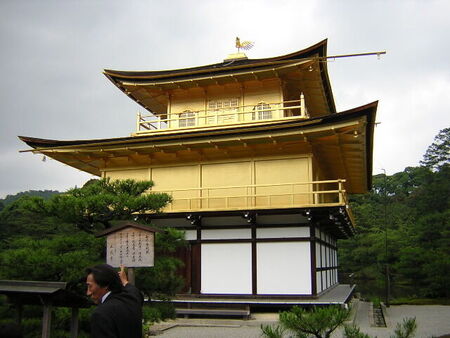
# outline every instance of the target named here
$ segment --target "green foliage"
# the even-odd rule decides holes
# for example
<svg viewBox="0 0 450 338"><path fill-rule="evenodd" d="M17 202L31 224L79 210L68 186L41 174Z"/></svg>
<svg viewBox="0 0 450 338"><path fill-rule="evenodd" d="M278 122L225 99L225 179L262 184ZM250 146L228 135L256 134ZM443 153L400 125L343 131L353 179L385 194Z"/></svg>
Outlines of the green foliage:
<svg viewBox="0 0 450 338"><path fill-rule="evenodd" d="M70 332L71 318L71 308L64 308L58 307L53 309L52 324L52 336L59 337L64 337ZM78 322L80 334L79 337L83 336L83 332L89 332L90 328L90 318L92 311L93 313L94 308L90 308L86 309L79 309L78 318Z"/></svg>
<svg viewBox="0 0 450 338"><path fill-rule="evenodd" d="M185 246L186 242L184 238L184 232L172 228L168 228L161 232L156 233L155 248L155 263L154 267L150 269L146 268L140 268L136 269L136 284L144 294L151 298L160 298L164 299L175 294L183 288L184 284L184 279L177 273L183 264L181 261L173 256L177 249Z"/></svg>
<svg viewBox="0 0 450 338"><path fill-rule="evenodd" d="M7 246L7 242L17 237L26 236L33 238L40 238L51 235L60 234L69 234L77 230L74 225L62 222L54 217L42 216L33 211L30 205L34 203L36 197L28 196L22 196L21 198L13 202L0 211L0 248Z"/></svg>
<svg viewBox="0 0 450 338"><path fill-rule="evenodd" d="M185 236L185 232L172 228L168 228L163 232L157 233L156 240L156 255L170 255L176 252L177 249L186 245Z"/></svg>
<svg viewBox="0 0 450 338"><path fill-rule="evenodd" d="M175 307L171 303L165 302L152 302L152 303L144 305L143 309L143 336L148 337L152 336L151 332L151 328L153 324L162 321L160 320L172 319L176 318L176 314Z"/></svg>
<svg viewBox="0 0 450 338"><path fill-rule="evenodd" d="M36 317L26 317L22 319L21 325L24 335L24 337L29 338L38 338L42 337L42 318Z"/></svg>
<svg viewBox="0 0 450 338"><path fill-rule="evenodd" d="M344 325L344 329L343 336L345 338L370 338L370 336L366 334L361 332L359 327L358 327L354 325Z"/></svg>
<svg viewBox="0 0 450 338"><path fill-rule="evenodd" d="M60 192L52 190L28 190L30 191L20 192L14 195L7 195L4 199L0 199L0 205L3 203L5 207L6 206L13 203L14 202L25 196L30 197L34 196L36 197L40 197L44 199L47 199L55 195L60 194ZM2 208L0 206L0 210L0 212Z"/></svg>
<svg viewBox="0 0 450 338"><path fill-rule="evenodd" d="M401 324L397 322L396 330L395 328L394 335L390 337L392 338L410 338L414 337L415 332L417 328L417 326L415 318L405 318Z"/></svg>
<svg viewBox="0 0 450 338"><path fill-rule="evenodd" d="M358 284L370 283L383 289L386 270L385 266L389 263L392 292L393 296L437 297L450 297L450 193L450 165L445 164L433 171L426 167L410 167L391 176L377 175L373 177L373 188L371 192L362 196L352 196L351 201L357 224L357 235L349 240L340 241L339 260L343 271L352 272Z"/></svg>
<svg viewBox="0 0 450 338"><path fill-rule="evenodd" d="M351 310L335 306L315 308L309 311L296 306L289 311L281 312L279 318L279 325L261 325L262 336L268 338L283 338L286 331L298 338L327 338L331 337L333 331L342 326L344 327L343 334L343 338L372 338L367 334L361 332L359 326L343 324L349 318ZM398 323L393 335L389 338L413 338L417 327L415 318L405 318L402 323Z"/></svg>
<svg viewBox="0 0 450 338"><path fill-rule="evenodd" d="M381 304L381 299L378 297L374 297L370 299L371 303L372 301L373 307L379 307Z"/></svg>
<svg viewBox="0 0 450 338"><path fill-rule="evenodd" d="M441 130L435 138L433 143L429 146L421 162L421 164L432 169L436 170L446 164L449 165L450 163L450 128L446 128Z"/></svg>
<svg viewBox="0 0 450 338"><path fill-rule="evenodd" d="M40 199L34 199L30 207L33 210L49 216L54 216L63 221L74 224L81 230L88 232L92 232L111 227L111 221L116 220L128 220L134 218L136 213L155 212L159 211L171 200L170 196L164 193L153 193L149 191L153 185L152 181L116 180L102 179L100 180L91 180L81 188L75 188L71 189L64 194L54 196L48 200Z"/></svg>
<svg viewBox="0 0 450 338"><path fill-rule="evenodd" d="M175 295L178 291L182 289L184 282L183 278L177 274L178 269L182 266L182 262L176 258L165 256L160 256L155 261L154 267L150 269L138 269L136 272L136 285L149 297L161 298L163 299L169 296Z"/></svg>
<svg viewBox="0 0 450 338"><path fill-rule="evenodd" d="M98 239L91 235L84 233L79 233L70 235L56 235L50 239L44 239L38 240L27 237L18 238L14 240L9 244L9 248L3 251L0 256L0 264L2 268L0 272L0 279L34 280L51 281L62 281L76 283L83 274L84 269L88 266L102 261L102 254L104 250L104 239Z"/></svg>
<svg viewBox="0 0 450 338"><path fill-rule="evenodd" d="M160 303L152 303L149 305L144 305L143 310L143 317L144 321L152 324L166 319L174 319L176 316L175 307L170 303L162 302Z"/></svg>
<svg viewBox="0 0 450 338"><path fill-rule="evenodd" d="M338 306L320 307L316 307L309 311L299 307L295 306L290 311L280 312L280 322L283 327L297 335L297 337L306 337L328 338L335 329L342 325L350 317L350 310Z"/></svg>
<svg viewBox="0 0 450 338"><path fill-rule="evenodd" d="M414 298L398 297L391 301L391 305L450 305L450 299L448 298Z"/></svg>
<svg viewBox="0 0 450 338"><path fill-rule="evenodd" d="M262 324L261 326L262 336L268 338L283 338L283 333L284 335L285 330L282 326L278 325L274 326L270 325L264 325Z"/></svg>
<svg viewBox="0 0 450 338"><path fill-rule="evenodd" d="M167 194L147 193L153 182L138 182L131 180L91 180L82 188L71 189L67 193L54 196L47 200L41 197L25 195L8 204L0 212L0 279L59 281L67 281L69 289L80 294L85 294L84 275L85 268L105 261L105 238L97 239L90 233L112 226L115 220L124 220L136 217L135 213L155 212L163 208L170 199ZM184 282L176 273L182 263L172 256L178 247L185 245L184 232L166 228L163 232L156 234L155 251L155 267L136 269L136 283L148 296L159 295L165 297L173 294L183 286ZM25 306L23 314L26 337L39 336L42 313L40 307ZM70 314L68 309L56 309L52 325L53 336L66 336L70 322ZM150 317L156 320L173 317L174 310L170 305L156 305ZM81 309L80 314L80 337L87 335L83 331L89 332L90 309ZM13 312L4 299L0 299L0 313L5 320Z"/></svg>

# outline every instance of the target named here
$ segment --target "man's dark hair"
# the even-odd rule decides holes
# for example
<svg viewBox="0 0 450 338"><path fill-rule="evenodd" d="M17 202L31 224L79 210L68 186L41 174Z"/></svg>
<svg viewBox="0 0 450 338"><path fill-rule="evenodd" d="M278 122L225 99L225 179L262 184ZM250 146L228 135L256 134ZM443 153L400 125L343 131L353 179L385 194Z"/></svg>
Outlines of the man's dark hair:
<svg viewBox="0 0 450 338"><path fill-rule="evenodd" d="M108 290L114 293L122 291L123 286L117 271L111 266L107 264L101 264L86 269L86 275L92 274L95 281L99 286L104 287L108 287Z"/></svg>

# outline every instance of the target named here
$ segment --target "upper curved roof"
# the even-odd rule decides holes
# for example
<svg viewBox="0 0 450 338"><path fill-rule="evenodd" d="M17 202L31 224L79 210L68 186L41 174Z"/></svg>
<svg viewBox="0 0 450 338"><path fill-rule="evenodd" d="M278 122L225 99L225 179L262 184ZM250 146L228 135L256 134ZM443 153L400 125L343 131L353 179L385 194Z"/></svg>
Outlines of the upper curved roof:
<svg viewBox="0 0 450 338"><path fill-rule="evenodd" d="M145 108L151 110L152 107L145 103L139 93L133 93L133 86L146 84L154 86L163 81L178 81L209 77L213 77L240 72L262 70L266 68L274 69L278 67L307 60L317 61L322 60L327 57L327 39L305 49L288 54L269 58L228 60L219 63L202 66L181 69L154 71L125 71L106 69L104 71L105 76L109 79L122 91ZM328 75L326 62L317 62L319 68L319 72L317 72L318 80L321 84L328 107L327 111L332 114L336 112L334 100Z"/></svg>
<svg viewBox="0 0 450 338"><path fill-rule="evenodd" d="M318 43L305 49L288 54L269 58L251 59L226 60L220 63L202 66L180 69L156 71L124 71L105 69L104 74L112 80L117 79L156 79L169 78L173 79L182 76L191 76L197 74L202 74L206 73L210 74L232 70L260 67L270 65L288 62L292 61L296 61L310 57L325 57L327 48L327 38Z"/></svg>

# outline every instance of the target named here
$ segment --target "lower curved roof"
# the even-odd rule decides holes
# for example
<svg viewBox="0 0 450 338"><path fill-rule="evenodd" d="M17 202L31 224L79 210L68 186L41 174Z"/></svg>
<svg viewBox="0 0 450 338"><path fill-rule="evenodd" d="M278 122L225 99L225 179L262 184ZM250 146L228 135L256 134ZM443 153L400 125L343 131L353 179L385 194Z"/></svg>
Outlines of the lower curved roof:
<svg viewBox="0 0 450 338"><path fill-rule="evenodd" d="M212 160L221 158L226 159L250 156L261 156L277 153L311 153L318 158L323 172L330 179L347 179L346 190L350 193L363 193L371 188L373 136L376 112L378 101L336 114L317 118L269 122L260 124L178 132L169 134L156 134L139 136L103 139L60 141L22 136L18 137L33 149L24 151L43 154L77 169L99 176L107 169L134 166L162 165L180 163L199 160L201 157Z"/></svg>

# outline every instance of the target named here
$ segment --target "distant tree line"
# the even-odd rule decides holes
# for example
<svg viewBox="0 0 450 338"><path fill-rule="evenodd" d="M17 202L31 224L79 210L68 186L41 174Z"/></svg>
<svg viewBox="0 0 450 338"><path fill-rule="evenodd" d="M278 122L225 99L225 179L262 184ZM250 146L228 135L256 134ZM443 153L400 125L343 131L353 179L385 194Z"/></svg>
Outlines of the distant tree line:
<svg viewBox="0 0 450 338"><path fill-rule="evenodd" d="M27 196L36 196L41 197L45 199L47 199L55 195L60 193L59 191L51 190L28 190L30 191L20 192L19 193L12 195L8 195L3 199L0 198L0 211L6 206L18 200L22 197Z"/></svg>
<svg viewBox="0 0 450 338"><path fill-rule="evenodd" d="M340 242L339 254L341 270L351 274L362 289L366 286L372 294L377 290L380 297L385 287L386 273L389 278L393 297L450 297L450 127L440 131L426 152L420 167L407 167L404 171L388 176L381 174L373 176L373 188L369 194L351 196L351 204L357 223L357 233L355 237Z"/></svg>

